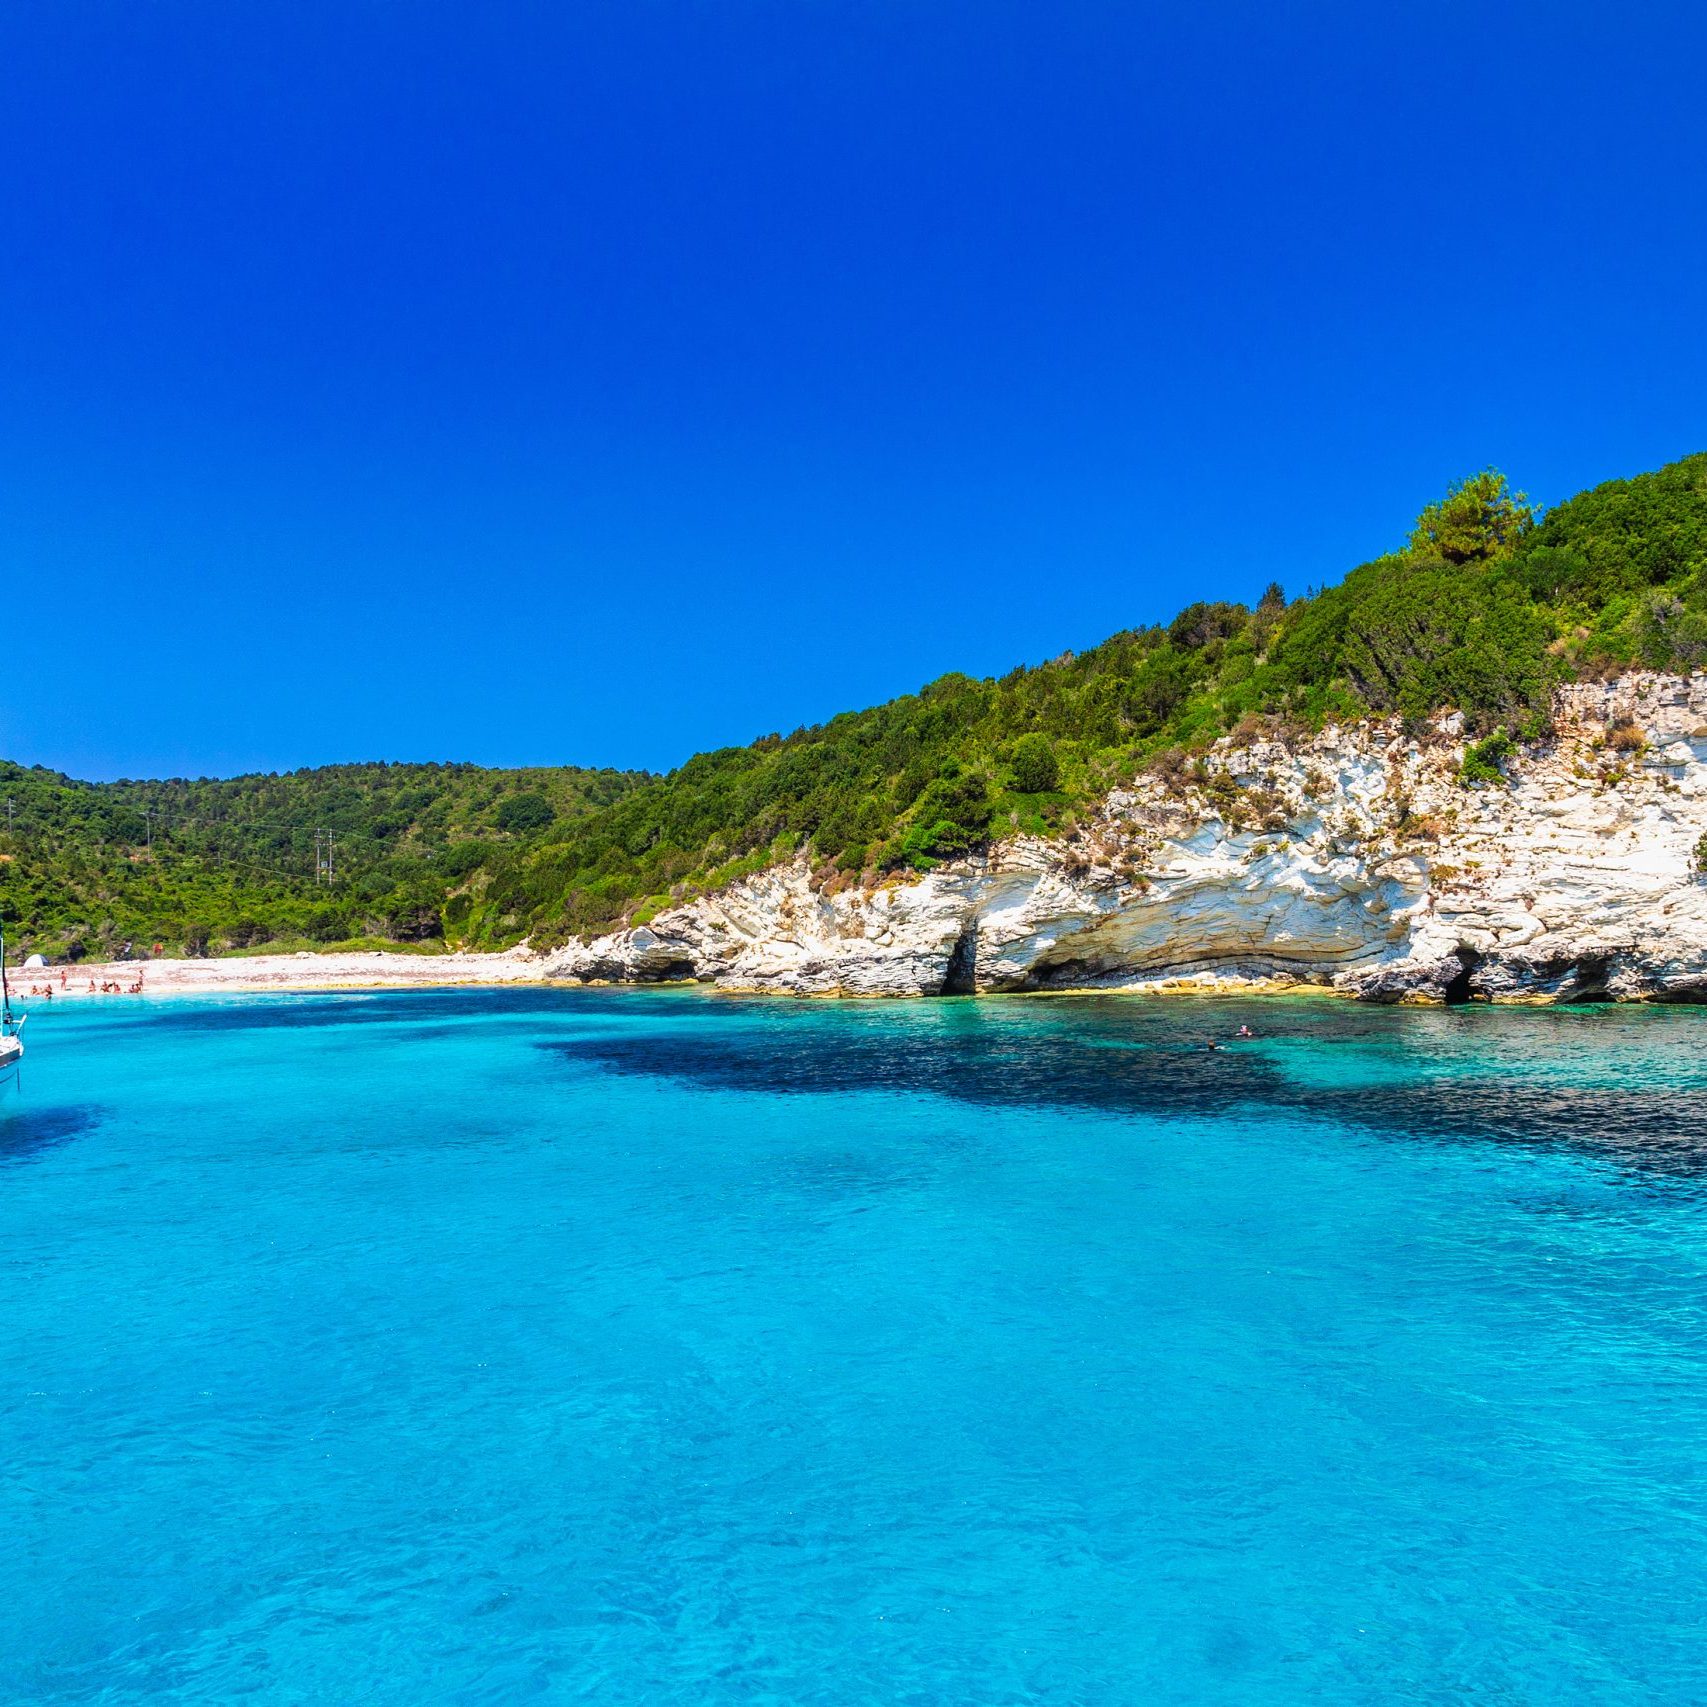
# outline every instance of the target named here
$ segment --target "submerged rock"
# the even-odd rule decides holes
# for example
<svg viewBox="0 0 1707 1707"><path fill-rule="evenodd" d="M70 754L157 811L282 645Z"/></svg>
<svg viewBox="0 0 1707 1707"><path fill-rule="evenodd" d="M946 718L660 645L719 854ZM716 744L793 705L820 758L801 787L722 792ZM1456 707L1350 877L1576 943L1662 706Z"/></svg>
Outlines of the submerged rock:
<svg viewBox="0 0 1707 1707"><path fill-rule="evenodd" d="M1201 779L1172 784L1147 776L1105 798L1089 823L1061 841L1018 837L914 879L826 894L803 861L778 867L551 957L551 976L629 981L694 978L734 990L878 996L1048 989L1262 988L1329 987L1373 1002L1707 1000L1707 891L1696 870L1696 846L1707 833L1707 678L1647 674L1559 690L1553 734L1507 761L1507 786L1461 787L1462 720L1439 718L1423 740L1409 740L1395 722L1374 721L1296 742L1217 743ZM1647 748L1605 741L1607 726L1633 718Z"/></svg>

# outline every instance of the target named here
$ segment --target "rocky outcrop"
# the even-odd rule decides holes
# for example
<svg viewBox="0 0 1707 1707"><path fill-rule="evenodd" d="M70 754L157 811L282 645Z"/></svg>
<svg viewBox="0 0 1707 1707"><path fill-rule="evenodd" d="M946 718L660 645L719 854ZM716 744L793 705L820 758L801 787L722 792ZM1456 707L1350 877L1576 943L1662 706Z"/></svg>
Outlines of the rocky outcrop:
<svg viewBox="0 0 1707 1707"><path fill-rule="evenodd" d="M1303 743L1223 740L1200 764L1171 778L1149 776L1108 796L1090 819L1058 842L1019 837L916 879L835 890L797 861L662 912L651 922L560 951L549 964L554 977L632 981L694 978L732 989L814 994L890 995L1049 989L1266 989L1322 985L1373 1001L1707 999L1707 889L1696 874L1696 846L1707 833L1707 678L1643 675L1560 690L1553 734L1504 761L1505 783L1466 788L1458 779L1465 746L1457 719L1446 716L1418 740L1391 722L1330 729Z"/></svg>

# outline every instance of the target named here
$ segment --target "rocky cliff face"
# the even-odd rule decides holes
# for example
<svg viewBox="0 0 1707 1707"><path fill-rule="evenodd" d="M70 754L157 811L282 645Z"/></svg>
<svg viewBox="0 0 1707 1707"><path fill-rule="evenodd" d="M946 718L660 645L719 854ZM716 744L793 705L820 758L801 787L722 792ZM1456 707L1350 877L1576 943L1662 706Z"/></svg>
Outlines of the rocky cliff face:
<svg viewBox="0 0 1707 1707"><path fill-rule="evenodd" d="M1372 1001L1652 999L1707 1002L1707 887L1696 874L1696 845L1707 832L1707 677L1639 676L1560 691L1554 736L1506 760L1506 785L1460 786L1463 739L1452 717L1416 741L1390 722L1332 729L1303 744L1221 742L1201 765L1170 779L1149 777L1106 798L1091 820L1060 842L1020 838L912 881L824 893L803 863L778 868L552 958L553 976L632 981L693 978L740 990L853 995L930 994L1038 989L1280 988L1320 984Z"/></svg>

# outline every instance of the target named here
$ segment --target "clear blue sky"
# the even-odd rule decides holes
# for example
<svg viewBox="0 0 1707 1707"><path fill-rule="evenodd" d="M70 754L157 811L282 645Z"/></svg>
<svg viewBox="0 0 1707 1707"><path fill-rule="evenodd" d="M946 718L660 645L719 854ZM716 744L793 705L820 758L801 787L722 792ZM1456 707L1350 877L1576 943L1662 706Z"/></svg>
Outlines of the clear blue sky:
<svg viewBox="0 0 1707 1707"><path fill-rule="evenodd" d="M1707 446L1707 174L1701 167L1707 10L1697 5L1048 4L709 0L462 4L69 2L11 9L0 29L0 559L7 587L0 754L95 777L268 768L369 757L671 766L689 754L904 692L951 668L989 674L1277 577L1296 593L1401 540L1410 516L1452 478L1494 462L1544 500Z"/></svg>

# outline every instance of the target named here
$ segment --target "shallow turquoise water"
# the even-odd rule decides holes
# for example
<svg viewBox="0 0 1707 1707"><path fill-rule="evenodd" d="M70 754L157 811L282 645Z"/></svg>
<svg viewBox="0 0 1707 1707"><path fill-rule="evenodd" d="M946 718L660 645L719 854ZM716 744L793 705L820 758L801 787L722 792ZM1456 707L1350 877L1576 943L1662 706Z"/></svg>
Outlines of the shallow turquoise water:
<svg viewBox="0 0 1707 1707"><path fill-rule="evenodd" d="M0 1700L39 1702L1158 1703L1683 1702L1707 1698L1707 1189L1707 1015L1682 1011L1378 1012L1325 1002L954 1001L861 1005L738 1002L686 993L490 992L126 1004L38 1012L22 1083L0 1106ZM1197 1045L1248 1020L1264 1037L1215 1055Z"/></svg>

